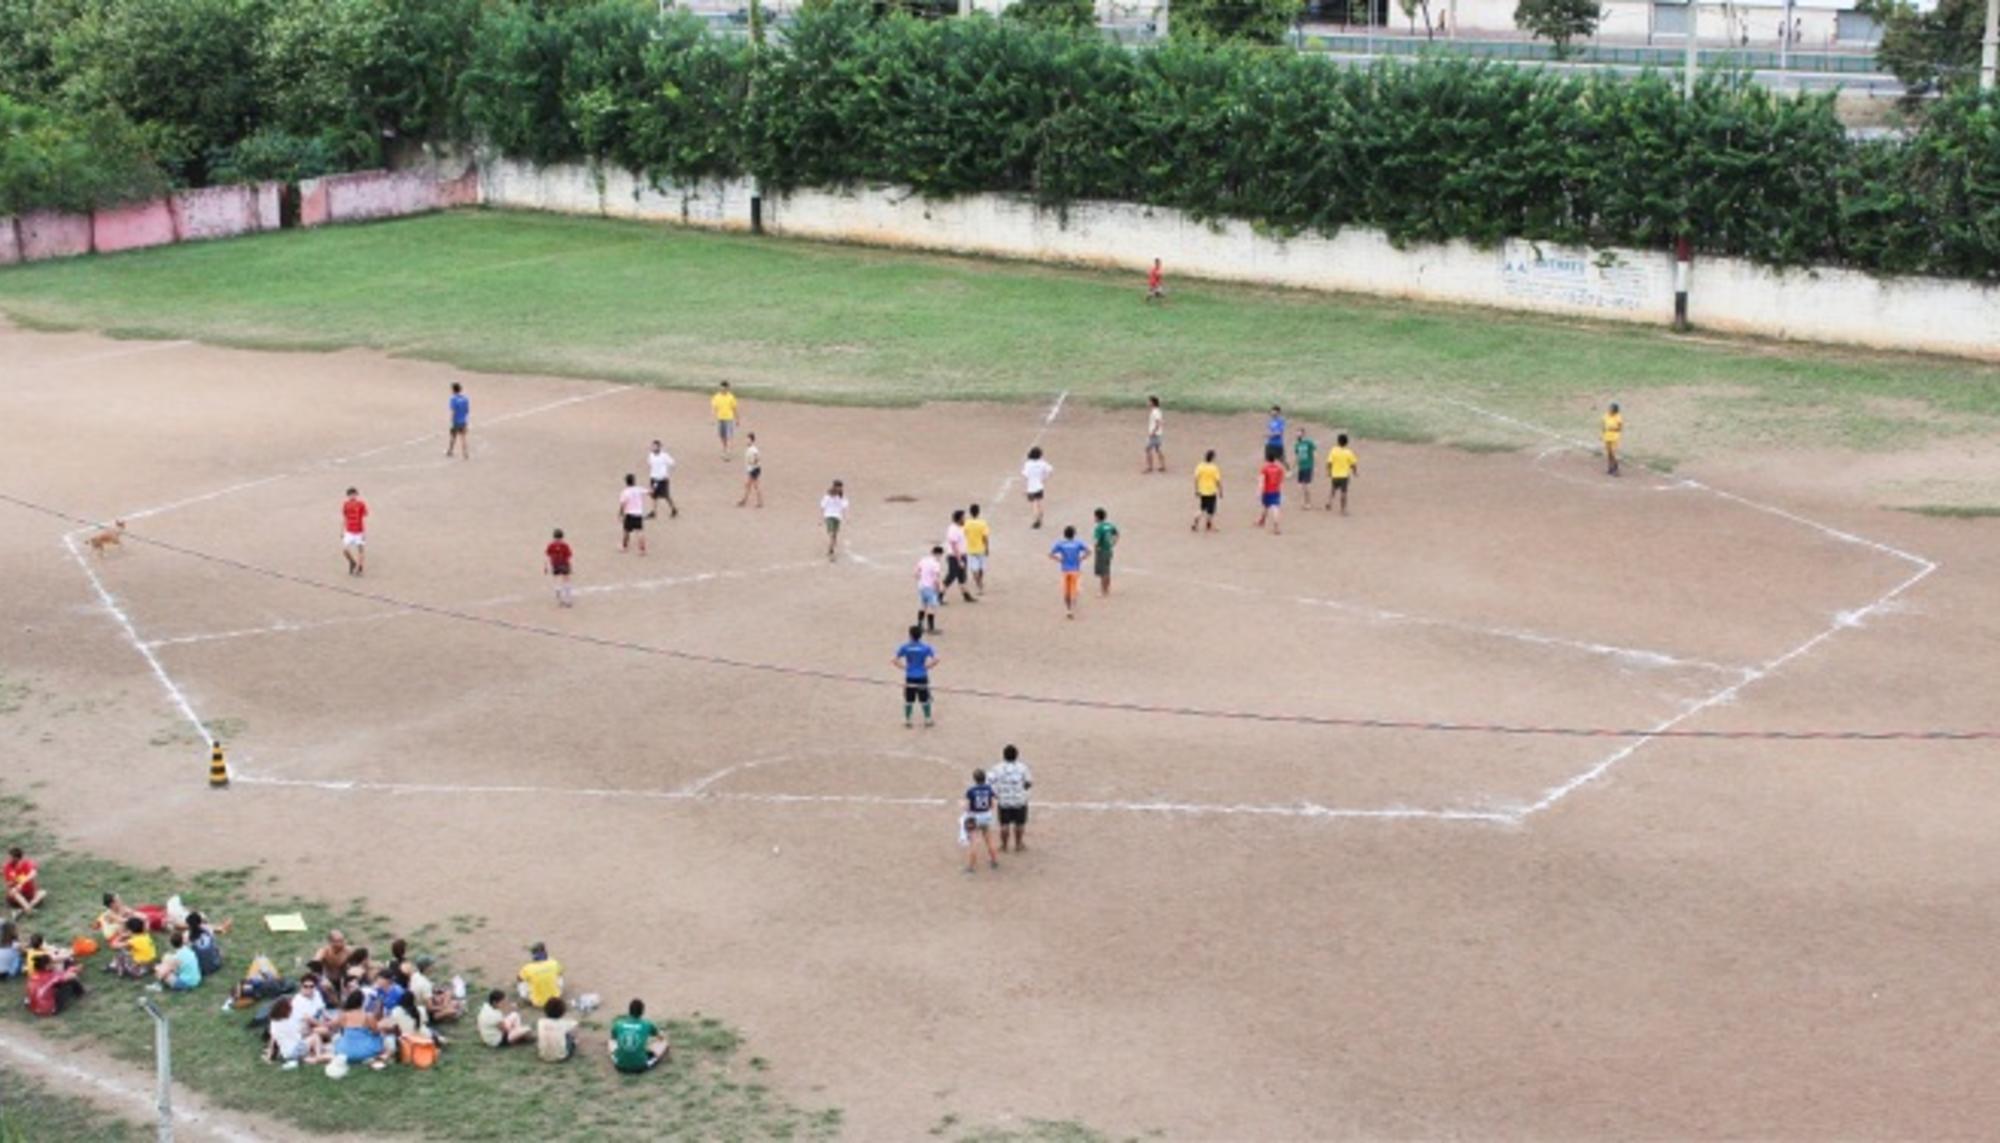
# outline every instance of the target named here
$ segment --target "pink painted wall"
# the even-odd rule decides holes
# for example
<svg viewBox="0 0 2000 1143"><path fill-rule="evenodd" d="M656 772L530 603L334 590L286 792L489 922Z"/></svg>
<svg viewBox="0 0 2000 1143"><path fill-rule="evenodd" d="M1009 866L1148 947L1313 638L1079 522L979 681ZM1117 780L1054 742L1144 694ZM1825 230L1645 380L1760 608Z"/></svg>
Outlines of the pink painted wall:
<svg viewBox="0 0 2000 1143"><path fill-rule="evenodd" d="M22 214L17 219L22 261L32 261L50 258L78 256L90 252L92 225L90 215L41 211Z"/></svg>
<svg viewBox="0 0 2000 1143"><path fill-rule="evenodd" d="M93 249L100 254L171 244L176 241L175 219L166 200L154 200L94 211L90 216Z"/></svg>
<svg viewBox="0 0 2000 1143"><path fill-rule="evenodd" d="M176 192L169 202L183 241L191 241L230 237L261 229L256 188L241 186L226 186Z"/></svg>
<svg viewBox="0 0 2000 1143"><path fill-rule="evenodd" d="M329 182L334 176L302 180L299 184L300 198L300 211L299 226L304 227L313 227L325 224L333 220L329 208Z"/></svg>
<svg viewBox="0 0 2000 1143"><path fill-rule="evenodd" d="M22 260L16 221L12 216L0 216L0 265L10 265Z"/></svg>
<svg viewBox="0 0 2000 1143"><path fill-rule="evenodd" d="M277 230L281 228L281 199L285 184L273 180L256 185L256 206L259 228L265 230Z"/></svg>
<svg viewBox="0 0 2000 1143"><path fill-rule="evenodd" d="M475 204L480 200L480 184L476 170L469 170L458 179L443 182L420 170L395 172L376 170L335 175L301 182L301 225L307 226L398 217Z"/></svg>

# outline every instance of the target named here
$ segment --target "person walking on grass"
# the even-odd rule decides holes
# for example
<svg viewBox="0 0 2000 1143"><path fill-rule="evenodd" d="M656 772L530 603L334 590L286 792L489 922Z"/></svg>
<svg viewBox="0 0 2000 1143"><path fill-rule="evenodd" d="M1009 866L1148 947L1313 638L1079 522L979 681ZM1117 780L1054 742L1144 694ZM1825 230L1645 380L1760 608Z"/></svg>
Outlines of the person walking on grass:
<svg viewBox="0 0 2000 1143"><path fill-rule="evenodd" d="M446 457L452 457L455 449L461 452L463 459L469 460L469 398L464 394L462 384L454 381L450 386L451 394L449 399L450 425Z"/></svg>
<svg viewBox="0 0 2000 1143"><path fill-rule="evenodd" d="M1144 458L1145 464L1144 473L1166 472L1166 465L1163 450L1164 418L1160 400L1157 396L1149 396L1148 401L1147 429Z"/></svg>
<svg viewBox="0 0 2000 1143"><path fill-rule="evenodd" d="M941 602L943 569L942 562L944 552L942 546L934 546L929 553L919 559L915 569L915 576L919 599L918 626L927 627L929 633L936 633L936 612Z"/></svg>
<svg viewBox="0 0 2000 1143"><path fill-rule="evenodd" d="M1062 587L1066 618L1073 620L1076 616L1076 608L1083 559L1090 552L1090 548L1076 539L1076 530L1074 526L1065 526L1062 539L1051 548L1050 559L1059 563L1062 576Z"/></svg>
<svg viewBox="0 0 2000 1143"><path fill-rule="evenodd" d="M1623 419L1620 405L1613 401L1602 418L1601 433L1604 453L1607 463L1607 475L1615 477L1620 476L1619 448L1622 437Z"/></svg>
<svg viewBox="0 0 2000 1143"><path fill-rule="evenodd" d="M1027 763L1020 761L1018 748L1010 744L1003 749L1003 761L991 772L990 781L996 793L1001 852L1008 852L1011 828L1013 848L1017 853L1026 849L1023 834L1028 818L1029 791L1034 783Z"/></svg>
<svg viewBox="0 0 2000 1143"><path fill-rule="evenodd" d="M849 507L849 501L845 493L843 480L835 479L821 502L822 515L828 539L827 556L829 563L835 560L840 531Z"/></svg>
<svg viewBox="0 0 2000 1143"><path fill-rule="evenodd" d="M946 575L942 585L942 593L947 597L952 586L957 585L965 602L976 602L969 589L969 579L967 561L966 513L962 510L954 510L946 534Z"/></svg>
<svg viewBox="0 0 2000 1143"><path fill-rule="evenodd" d="M1194 472L1194 481L1198 504L1198 510L1190 527L1191 532L1201 528L1205 525L1208 532L1215 531L1215 518L1223 488L1223 476L1220 468L1216 463L1216 452L1212 449L1205 452L1203 462L1197 466Z"/></svg>
<svg viewBox="0 0 2000 1143"><path fill-rule="evenodd" d="M738 401L727 380L719 383L718 389L711 397L711 406L721 444L722 460L731 460L730 444L738 425Z"/></svg>
<svg viewBox="0 0 2000 1143"><path fill-rule="evenodd" d="M756 433L746 433L746 449L744 455L746 476L743 494L737 506L745 506L754 496L756 508L764 507L761 489L761 453L756 443Z"/></svg>
<svg viewBox="0 0 2000 1143"><path fill-rule="evenodd" d="M1120 534L1116 525L1109 521L1106 509L1101 507L1094 510L1095 525L1093 531L1094 573L1100 581L1100 597L1106 597L1110 594L1113 552L1118 542Z"/></svg>
<svg viewBox="0 0 2000 1143"><path fill-rule="evenodd" d="M990 547L990 525L981 516L981 507L977 503L967 506L968 518L965 524L966 558L973 585L982 597L984 592L984 578Z"/></svg>
<svg viewBox="0 0 2000 1143"><path fill-rule="evenodd" d="M906 729L912 727L916 706L921 706L926 728L933 726L933 712L929 673L939 660L933 648L923 641L924 630L920 625L908 628L908 641L897 649L891 662L902 667L905 673L903 710Z"/></svg>
<svg viewBox="0 0 2000 1143"><path fill-rule="evenodd" d="M1032 528L1039 529L1043 526L1043 513L1047 479L1053 473L1053 466L1044 459L1043 449L1033 446L1029 451L1022 472L1026 496L1032 510L1033 517Z"/></svg>
<svg viewBox="0 0 2000 1143"><path fill-rule="evenodd" d="M1302 508L1311 509L1311 491L1317 472L1316 458L1318 446L1304 425L1297 429L1293 448L1294 454L1296 479L1302 499Z"/></svg>
<svg viewBox="0 0 2000 1143"><path fill-rule="evenodd" d="M1282 493L1285 471L1281 463L1282 449L1267 448L1265 462L1260 471L1261 481L1260 514L1256 521L1256 527L1264 527L1268 516L1273 535L1281 534L1280 522Z"/></svg>
<svg viewBox="0 0 2000 1143"><path fill-rule="evenodd" d="M566 541L563 529L555 528L551 540L545 549L546 572L555 580L555 594L559 607L573 607L573 596L571 588L573 549Z"/></svg>
<svg viewBox="0 0 2000 1143"><path fill-rule="evenodd" d="M619 498L619 513L622 521L621 554L630 548L633 537L637 535L637 550L641 556L647 555L647 543L644 533L647 505L645 490L638 488L636 474L627 474Z"/></svg>
<svg viewBox="0 0 2000 1143"><path fill-rule="evenodd" d="M982 769L975 769L972 776L973 784L965 792L964 833L968 836L966 874L976 873L976 848L969 843L969 836L975 833L984 842L990 869L997 870L998 865L992 837L996 796L993 787L988 784L986 772Z"/></svg>
<svg viewBox="0 0 2000 1143"><path fill-rule="evenodd" d="M670 511L670 518L677 517L678 511L671 494L671 475L676 463L673 457L665 450L662 441L655 439L647 458L651 498L648 518L655 518L660 501L665 501Z"/></svg>
<svg viewBox="0 0 2000 1143"><path fill-rule="evenodd" d="M365 527L369 509L355 487L348 487L342 509L344 530L342 546L349 574L353 576L362 576L365 572Z"/></svg>
<svg viewBox="0 0 2000 1143"><path fill-rule="evenodd" d="M1331 510L1337 497L1342 516L1348 514L1348 497L1351 480L1358 475L1358 457L1349 446L1349 436L1343 432L1337 436L1335 446L1327 453L1327 465L1330 478L1330 487L1326 509Z"/></svg>

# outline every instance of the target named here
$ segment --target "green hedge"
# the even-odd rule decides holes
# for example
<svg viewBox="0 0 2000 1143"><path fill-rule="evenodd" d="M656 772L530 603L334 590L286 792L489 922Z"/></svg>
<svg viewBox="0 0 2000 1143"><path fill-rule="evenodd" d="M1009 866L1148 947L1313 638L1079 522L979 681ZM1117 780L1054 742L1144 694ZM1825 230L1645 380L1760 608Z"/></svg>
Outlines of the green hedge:
<svg viewBox="0 0 2000 1143"><path fill-rule="evenodd" d="M167 179L150 156L139 131L115 114L62 115L0 96L0 217L43 209L82 211L156 196L166 189Z"/></svg>

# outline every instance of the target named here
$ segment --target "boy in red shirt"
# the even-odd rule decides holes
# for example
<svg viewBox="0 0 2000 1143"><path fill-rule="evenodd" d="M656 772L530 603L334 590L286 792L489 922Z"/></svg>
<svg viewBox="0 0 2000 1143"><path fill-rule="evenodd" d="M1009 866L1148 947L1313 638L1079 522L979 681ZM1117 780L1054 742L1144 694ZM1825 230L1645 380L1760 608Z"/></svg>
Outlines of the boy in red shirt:
<svg viewBox="0 0 2000 1143"><path fill-rule="evenodd" d="M46 893L39 888L37 881L38 868L32 860L26 857L20 846L8 849L8 860L0 866L0 878L4 878L6 903L24 916L32 911L45 900Z"/></svg>
<svg viewBox="0 0 2000 1143"><path fill-rule="evenodd" d="M573 550L565 540L563 530L557 527L550 542L545 549L546 572L557 580L555 592L559 606L564 607L574 606L570 582L572 568Z"/></svg>
<svg viewBox="0 0 2000 1143"><path fill-rule="evenodd" d="M1147 294L1145 300L1149 303L1157 301L1164 303L1166 295L1164 291L1162 262L1159 258L1155 258L1147 277Z"/></svg>
<svg viewBox="0 0 2000 1143"><path fill-rule="evenodd" d="M346 490L346 499L342 507L344 527L343 544L343 553L347 561L349 574L357 576L365 573L365 522L369 508L359 496L356 488L351 487Z"/></svg>
<svg viewBox="0 0 2000 1143"><path fill-rule="evenodd" d="M1281 453L1276 449L1267 449L1266 461L1261 470L1261 510L1255 525L1263 527L1268 515L1273 535L1281 534L1280 524L1282 489L1285 471L1278 458Z"/></svg>

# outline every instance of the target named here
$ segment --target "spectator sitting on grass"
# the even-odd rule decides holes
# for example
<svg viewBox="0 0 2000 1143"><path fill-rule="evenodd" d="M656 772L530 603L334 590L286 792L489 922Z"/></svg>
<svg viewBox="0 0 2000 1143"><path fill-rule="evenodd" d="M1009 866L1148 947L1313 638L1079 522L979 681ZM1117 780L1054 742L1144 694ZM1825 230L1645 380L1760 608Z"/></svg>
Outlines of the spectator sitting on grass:
<svg viewBox="0 0 2000 1143"><path fill-rule="evenodd" d="M525 1026L519 1013L513 1010L513 1002L502 989L492 989L476 1018L480 1040L491 1048L503 1048L523 1043L534 1037L534 1033Z"/></svg>
<svg viewBox="0 0 2000 1143"><path fill-rule="evenodd" d="M366 990L368 1000L367 1009L377 1017L385 1016L397 1006L406 989L399 983L393 970L385 966L373 973L372 982Z"/></svg>
<svg viewBox="0 0 2000 1143"><path fill-rule="evenodd" d="M166 909L158 905L127 906L116 892L105 892L102 898L104 909L96 919L96 925L105 943L114 946L127 927L126 922L135 917L140 918L148 931L163 931L167 926Z"/></svg>
<svg viewBox="0 0 2000 1143"><path fill-rule="evenodd" d="M354 952L347 944L343 933L339 930L329 930L325 944L311 958L321 966L320 970L330 982L341 979Z"/></svg>
<svg viewBox="0 0 2000 1143"><path fill-rule="evenodd" d="M171 952L159 962L155 971L159 985L170 991L189 991L199 986L203 978L196 953L187 943L186 938L182 933L174 933L170 938Z"/></svg>
<svg viewBox="0 0 2000 1143"><path fill-rule="evenodd" d="M15 922L0 922L0 979L9 979L23 974L25 970L25 955Z"/></svg>
<svg viewBox="0 0 2000 1143"><path fill-rule="evenodd" d="M292 998L287 997L277 1000L271 1010L268 1025L268 1048L266 1057L288 1069L296 1068L301 1062L314 1065L327 1063L331 1058L326 1031L298 1010Z"/></svg>
<svg viewBox="0 0 2000 1143"><path fill-rule="evenodd" d="M208 927L201 912L192 912L187 915L186 932L188 946L193 950L203 976L208 977L221 972L223 967L223 956L221 947L217 939L218 933L227 930Z"/></svg>
<svg viewBox="0 0 2000 1143"><path fill-rule="evenodd" d="M381 1028L390 1038L393 1044L409 1037L432 1037L427 1015L411 994L404 990L398 996L394 1004L390 1006L381 1022Z"/></svg>
<svg viewBox="0 0 2000 1143"><path fill-rule="evenodd" d="M517 975L519 996L537 1009L545 1006L549 1000L561 997L565 989L561 963L548 955L545 943L537 942L530 949L530 962L522 967Z"/></svg>
<svg viewBox="0 0 2000 1143"><path fill-rule="evenodd" d="M579 1021L567 1017L567 1006L559 995L549 1000L544 1009L544 1016L537 1022L536 1033L538 1055L545 1062L564 1062L571 1058L576 1051L575 1030Z"/></svg>
<svg viewBox="0 0 2000 1143"><path fill-rule="evenodd" d="M123 922L123 928L109 942L114 954L105 971L130 979L143 979L149 975L158 959L157 947L147 929L147 921L139 915L128 915Z"/></svg>
<svg viewBox="0 0 2000 1143"><path fill-rule="evenodd" d="M420 956L412 960L399 960L399 970L404 985L426 1009L430 1022L437 1023L456 1021L463 1014L463 1004L450 989L437 987L427 976L426 971L434 962L427 956Z"/></svg>
<svg viewBox="0 0 2000 1143"><path fill-rule="evenodd" d="M18 916L27 916L46 900L47 893L38 886L38 867L33 860L25 856L23 849L17 846L9 848L7 861L0 863L0 879L4 879L6 906L18 911Z"/></svg>
<svg viewBox="0 0 2000 1143"><path fill-rule="evenodd" d="M333 1044L334 1053L343 1057L350 1063L368 1062L371 1068L379 1070L386 1067L392 1048L381 1033L376 1020L365 1011L363 995L357 990L346 997L337 1021L338 1035Z"/></svg>
<svg viewBox="0 0 2000 1143"><path fill-rule="evenodd" d="M616 1070L628 1074L643 1074L668 1057L670 1048L666 1037L654 1023L646 1019L644 1001L635 998L629 1003L627 1015L614 1019L610 1026L610 1053Z"/></svg>
<svg viewBox="0 0 2000 1143"><path fill-rule="evenodd" d="M76 965L58 966L55 958L45 953L30 957L26 993L26 1003L31 1013L37 1016L55 1016L84 995L85 989L79 978L80 970Z"/></svg>
<svg viewBox="0 0 2000 1143"><path fill-rule="evenodd" d="M71 949L59 946L48 946L42 933L34 933L29 936L23 949L24 966L29 963L38 955L45 955L50 957L55 967L59 969L69 967L76 959Z"/></svg>

